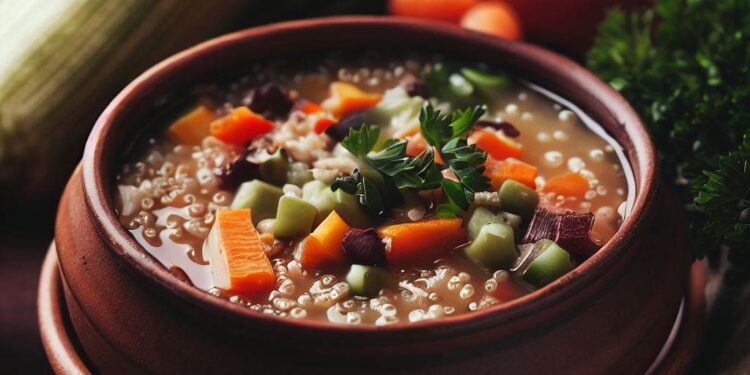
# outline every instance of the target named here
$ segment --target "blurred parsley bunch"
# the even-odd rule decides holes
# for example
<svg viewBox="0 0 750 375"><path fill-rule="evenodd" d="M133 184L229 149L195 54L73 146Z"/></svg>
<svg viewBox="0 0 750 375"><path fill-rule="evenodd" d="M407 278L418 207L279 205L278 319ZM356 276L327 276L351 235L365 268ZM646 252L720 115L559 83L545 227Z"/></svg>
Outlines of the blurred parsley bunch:
<svg viewBox="0 0 750 375"><path fill-rule="evenodd" d="M588 57L587 66L625 96L639 113L650 129L658 149L666 179L678 187L688 210L696 257L715 256L723 245L729 247L729 258L736 270L746 276L750 275L750 0L657 0L654 9L639 13L611 12L600 28L600 34Z"/></svg>

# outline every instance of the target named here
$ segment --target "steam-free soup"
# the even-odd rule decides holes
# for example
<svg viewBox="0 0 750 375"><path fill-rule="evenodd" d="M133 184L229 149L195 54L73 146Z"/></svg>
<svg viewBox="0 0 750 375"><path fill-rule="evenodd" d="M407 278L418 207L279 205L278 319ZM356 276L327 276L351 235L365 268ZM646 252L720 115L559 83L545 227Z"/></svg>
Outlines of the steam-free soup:
<svg viewBox="0 0 750 375"><path fill-rule="evenodd" d="M620 149L589 117L550 93L481 64L463 64L436 58L371 53L360 59L344 59L334 54L320 59L321 63L308 68L275 62L254 65L246 76L227 84L198 86L181 110L147 140L117 177L117 209L122 223L153 257L180 279L214 295L258 312L296 319L313 319L345 324L387 324L418 321L465 314L516 299L559 278L592 255L615 234L628 209L630 172Z"/></svg>

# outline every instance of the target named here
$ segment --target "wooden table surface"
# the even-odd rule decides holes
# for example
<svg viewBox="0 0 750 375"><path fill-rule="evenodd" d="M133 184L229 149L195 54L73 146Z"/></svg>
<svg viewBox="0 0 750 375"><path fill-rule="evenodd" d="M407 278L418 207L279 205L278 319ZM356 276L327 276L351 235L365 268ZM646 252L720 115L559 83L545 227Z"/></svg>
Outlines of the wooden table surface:
<svg viewBox="0 0 750 375"><path fill-rule="evenodd" d="M36 320L36 296L40 266L48 246L53 236L53 224L54 214L48 207L29 210L35 214L32 219L18 212L4 211L0 217L0 274L2 278L0 285L0 359L0 373L26 373L43 374L51 372L41 345ZM719 272L714 271L707 289L710 310L710 319L703 346L691 372L695 374L719 373L726 374L750 374L750 287L748 282L727 285L723 283Z"/></svg>

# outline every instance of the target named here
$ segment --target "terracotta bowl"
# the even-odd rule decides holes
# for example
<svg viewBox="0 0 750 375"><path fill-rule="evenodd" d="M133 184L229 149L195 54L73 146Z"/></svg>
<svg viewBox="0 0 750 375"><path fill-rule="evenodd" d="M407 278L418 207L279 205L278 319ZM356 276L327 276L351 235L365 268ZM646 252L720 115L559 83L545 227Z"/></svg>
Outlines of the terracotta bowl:
<svg viewBox="0 0 750 375"><path fill-rule="evenodd" d="M659 188L654 148L643 125L628 103L607 85L575 63L559 55L528 44L500 40L445 25L396 18L342 17L275 24L230 34L189 49L153 67L124 89L102 114L90 136L81 165L70 180L59 207L55 234L68 312L85 357L95 370L106 372L148 372L171 373L260 371L267 372L350 372L354 371L443 372L466 371L524 373L634 373L646 371L657 357L673 327L686 288L690 262L686 249L685 226L676 202ZM131 143L146 130L150 118L170 100L199 82L210 82L228 71L237 71L261 58L304 58L306 53L333 49L367 47L404 47L489 62L552 91L573 102L601 124L625 149L635 176L636 194L632 212L613 239L590 259L559 280L523 298L478 312L439 320L379 327L350 327L314 321L298 321L262 315L214 297L180 282L154 260L119 224L113 208L114 177Z"/></svg>

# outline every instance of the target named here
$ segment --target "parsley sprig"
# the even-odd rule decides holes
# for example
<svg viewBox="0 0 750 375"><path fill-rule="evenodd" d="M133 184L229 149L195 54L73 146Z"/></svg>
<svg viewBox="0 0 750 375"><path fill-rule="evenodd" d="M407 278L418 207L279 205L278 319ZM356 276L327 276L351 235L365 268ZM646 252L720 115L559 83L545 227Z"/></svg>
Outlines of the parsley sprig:
<svg viewBox="0 0 750 375"><path fill-rule="evenodd" d="M438 216L456 216L467 209L473 200L475 192L489 189L489 179L483 175L486 154L473 145L467 145L466 136L471 128L486 110L484 106L477 106L453 112L451 116L444 115L427 102L420 112L420 124L423 135L429 145L435 147L451 172L457 177L458 181L443 178L442 170L447 167L437 165L432 147L428 147L415 158L406 154L406 141L391 139L386 140L379 151L373 151L380 138L380 127L364 125L356 130L352 129L347 137L340 142L342 146L372 167L384 177L385 181L400 189L411 189L417 191L442 188L447 200L439 206L437 212ZM385 214L389 200L384 198L385 192L379 191L377 185L356 169L352 175L338 178L331 187L334 191L340 189L357 196L359 202L373 214L380 216Z"/></svg>
<svg viewBox="0 0 750 375"><path fill-rule="evenodd" d="M588 66L627 98L649 127L659 151L667 181L673 182L688 210L696 257L717 256L721 247L729 247L729 260L740 272L750 278L750 201L750 169L747 164L750 159L750 110L747 105L750 101L750 2L733 0L658 0L653 9L645 12L628 13L613 11L601 25L599 38L588 56Z"/></svg>

